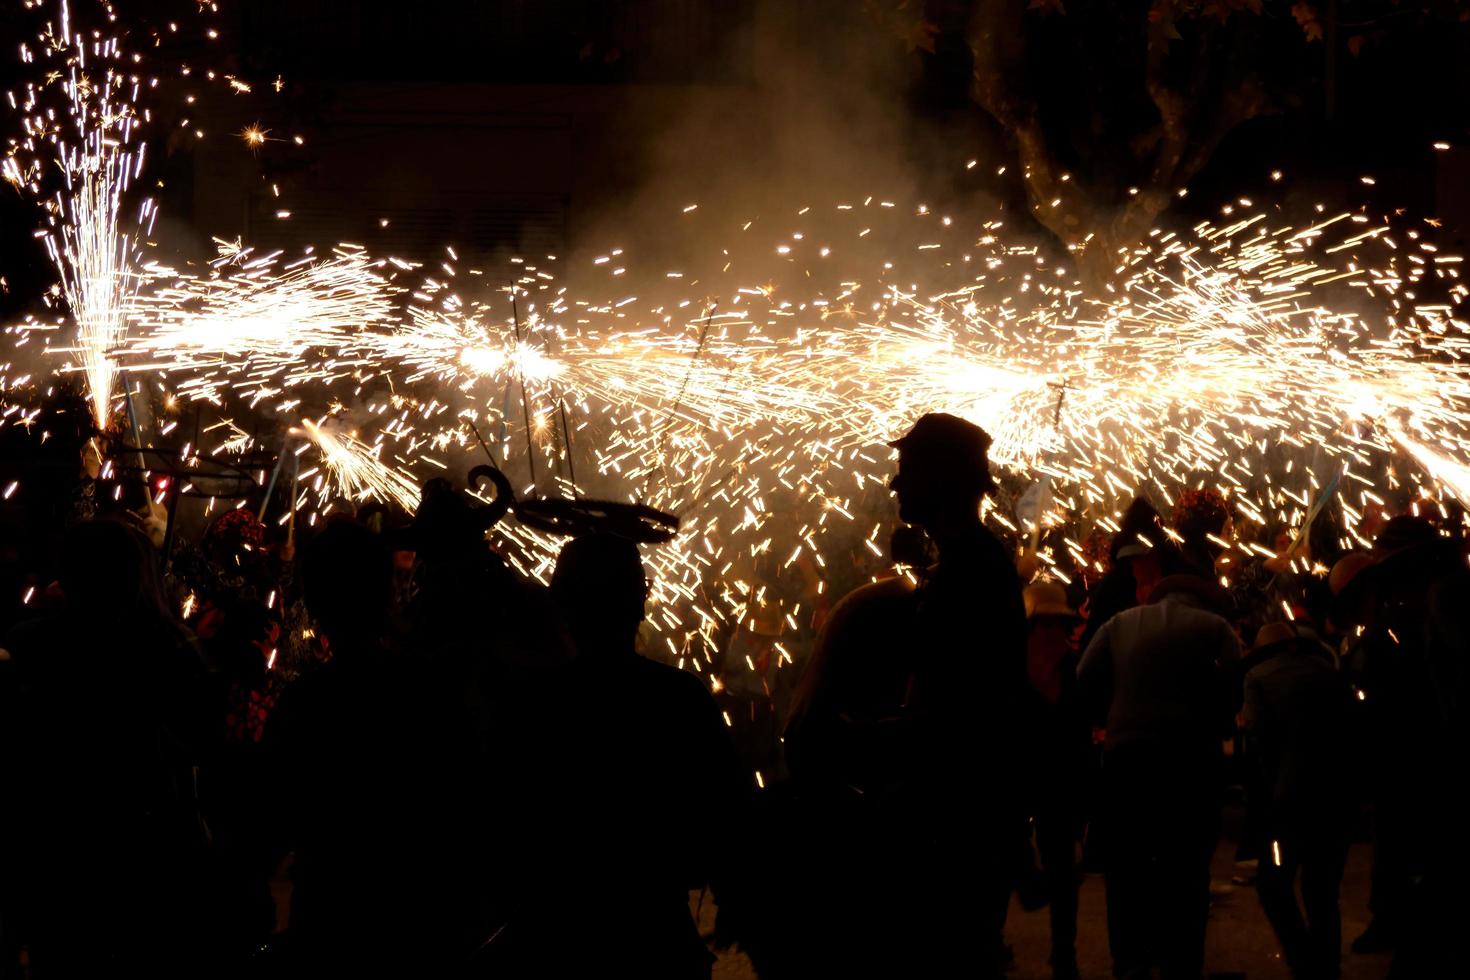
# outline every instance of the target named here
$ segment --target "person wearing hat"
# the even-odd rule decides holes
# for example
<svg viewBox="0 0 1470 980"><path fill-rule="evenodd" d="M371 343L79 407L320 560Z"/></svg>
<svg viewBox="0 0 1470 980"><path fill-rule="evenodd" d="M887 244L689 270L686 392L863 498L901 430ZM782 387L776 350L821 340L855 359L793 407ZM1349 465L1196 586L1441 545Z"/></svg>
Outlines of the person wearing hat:
<svg viewBox="0 0 1470 980"><path fill-rule="evenodd" d="M1108 844L1105 866L1109 936L1116 977L1146 976L1156 963L1165 978L1197 978L1202 970L1209 897L1210 865L1219 831L1222 740L1231 729L1239 700L1239 643L1231 624L1219 614L1221 591L1206 580L1186 575L1167 576L1155 587L1148 603L1119 613L1097 630L1078 667L1078 694L1083 707L1105 728L1102 821Z"/></svg>
<svg viewBox="0 0 1470 980"><path fill-rule="evenodd" d="M1293 623L1272 622L1259 629L1250 657L1256 662L1244 678L1243 723L1250 775L1260 792L1252 802L1260 807L1263 844L1256 884L1262 907L1276 934L1292 976L1301 980L1336 977L1340 971L1341 923L1338 899L1354 812L1351 769L1358 763L1353 748L1353 697L1349 685L1334 665L1331 651L1308 629ZM1295 892L1300 878L1301 902Z"/></svg>
<svg viewBox="0 0 1470 980"><path fill-rule="evenodd" d="M1031 694L1026 672L1025 621L1019 578L1005 549L980 521L980 501L995 488L988 462L989 437L981 428L952 414L924 414L894 446L899 468L891 483L903 523L924 529L938 558L915 592L896 584L864 591L861 603L844 600L817 641L822 675L803 679L787 743L787 756L798 779L822 759L859 758L868 783L830 809L822 843L826 850L845 850L861 873L841 877L842 914L821 913L827 957L804 975L946 976L956 962L973 962L981 948L981 969L999 973L1004 911L1028 843L1020 780L1026 770L1015 749ZM836 757L829 749L840 744L848 747Z"/></svg>
<svg viewBox="0 0 1470 980"><path fill-rule="evenodd" d="M988 465L989 435L977 425L951 414L930 413L918 419L908 433L891 444L898 452L898 470L891 483L903 522L923 528L936 547L937 561L917 598L912 639L905 652L910 679L904 709L913 730L909 797L917 827L930 841L918 853L919 886L930 901L909 903L909 941L926 952L933 973L987 945L1000 951L1006 901L1021 872L1020 858L1027 853L1024 784L1031 748L1023 734L1033 730L1037 706L1027 678L1025 620L1020 583L1011 556L981 521L980 503L996 487Z"/></svg>
<svg viewBox="0 0 1470 980"><path fill-rule="evenodd" d="M1067 980L1078 976L1075 948L1078 892L1075 850L1082 828L1082 795L1092 769L1091 730L1075 698L1077 653L1075 638L1082 617L1068 605L1065 589L1056 582L1043 581L1027 586L1022 595L1026 612L1028 676L1041 705L1034 770L1036 844L1048 897L1051 940L1050 963L1054 980Z"/></svg>

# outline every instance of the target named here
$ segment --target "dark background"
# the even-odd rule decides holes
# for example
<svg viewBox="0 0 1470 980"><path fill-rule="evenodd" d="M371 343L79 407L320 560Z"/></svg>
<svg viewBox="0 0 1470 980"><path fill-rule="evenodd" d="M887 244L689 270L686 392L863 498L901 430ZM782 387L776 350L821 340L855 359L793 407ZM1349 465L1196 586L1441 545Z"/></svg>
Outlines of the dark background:
<svg viewBox="0 0 1470 980"><path fill-rule="evenodd" d="M450 243L463 254L576 255L585 250L631 245L676 253L689 242L663 235L663 223L685 203L699 201L715 222L829 203L845 192L917 196L982 221L1002 211L1015 234L1049 238L1026 218L1025 192L1013 173L995 175L1013 157L1005 132L965 97L965 52L941 35L932 53L907 46L876 23L862 0L420 0L404 4L284 0L221 3L218 15L199 15L196 3L138 0L118 10L136 41L173 19L181 27L151 59L158 67L183 61L251 79L250 95L173 77L154 100L150 172L164 211L156 235L163 250L207 256L212 235L271 248L353 241L381 253L428 259ZM1433 151L1432 141L1467 142L1470 49L1464 24L1398 18L1355 55L1347 50L1347 24L1332 43L1303 43L1279 17L1264 23L1257 59L1289 83L1275 110L1232 131L1165 220L1190 223L1241 196L1284 203L1304 215L1309 202L1440 217L1442 247L1458 247L1470 226L1470 150ZM1129 81L1131 38L1118 36L1116 61L1082 58L1055 37L1041 35L1031 46L1031 72L1051 104L1065 106ZM0 270L8 284L0 313L28 312L52 277L34 237L36 207L7 186L0 190ZM7 4L0 27L8 38L31 34L35 16ZM270 141L253 152L237 134L257 122ZM9 55L0 67L7 89L22 78L19 60ZM1087 26L1088 3L1070 4L1068 26ZM97 10L81 1L73 5L79 23ZM1082 144L1079 158L1112 148ZM185 91L200 98L186 113Z"/></svg>

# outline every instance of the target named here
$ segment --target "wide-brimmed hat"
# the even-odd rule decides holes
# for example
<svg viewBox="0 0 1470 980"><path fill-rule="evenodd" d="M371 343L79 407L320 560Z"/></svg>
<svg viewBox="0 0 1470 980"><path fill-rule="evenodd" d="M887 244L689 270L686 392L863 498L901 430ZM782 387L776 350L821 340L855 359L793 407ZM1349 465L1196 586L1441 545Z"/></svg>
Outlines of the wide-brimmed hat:
<svg viewBox="0 0 1470 980"><path fill-rule="evenodd" d="M387 541L391 549L416 552L430 559L438 559L479 549L483 544L485 532L496 522L503 511L475 504L446 478L436 477L425 482L421 490L420 503L409 523L388 532Z"/></svg>
<svg viewBox="0 0 1470 980"><path fill-rule="evenodd" d="M1258 663L1290 650L1323 658L1330 662L1334 660L1333 652L1310 623L1303 621L1274 621L1262 625L1257 632L1251 647L1249 657L1251 662Z"/></svg>
<svg viewBox="0 0 1470 980"><path fill-rule="evenodd" d="M1027 620L1044 617L1080 618L1079 614L1068 605L1065 589L1060 584L1052 582L1039 582L1026 587L1023 592L1023 600Z"/></svg>
<svg viewBox="0 0 1470 980"><path fill-rule="evenodd" d="M1339 626L1352 625L1352 621L1371 580L1371 576L1365 574L1375 566L1376 560L1370 552L1354 551L1340 558L1332 567L1328 576L1330 599L1328 611L1329 618Z"/></svg>
<svg viewBox="0 0 1470 980"><path fill-rule="evenodd" d="M918 419L908 433L888 443L893 448L907 450L932 450L945 455L954 454L986 459L992 439L981 427L960 417L947 413L927 413Z"/></svg>
<svg viewBox="0 0 1470 980"><path fill-rule="evenodd" d="M995 485L989 470L988 451L993 439L980 426L954 415L946 413L929 413L920 417L906 435L890 442L890 446L917 459L941 464L957 479L972 479L987 493Z"/></svg>

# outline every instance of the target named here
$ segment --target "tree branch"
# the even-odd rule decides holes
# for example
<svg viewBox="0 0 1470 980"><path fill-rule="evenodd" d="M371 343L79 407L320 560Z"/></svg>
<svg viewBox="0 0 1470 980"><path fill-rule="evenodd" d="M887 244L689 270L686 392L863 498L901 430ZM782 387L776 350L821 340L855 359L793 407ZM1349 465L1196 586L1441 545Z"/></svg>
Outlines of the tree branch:
<svg viewBox="0 0 1470 980"><path fill-rule="evenodd" d="M1056 154L1048 142L1034 97L1026 90L1018 69L1024 56L1026 0L976 0L967 27L967 39L974 58L971 97L1007 131L1013 140L1034 218L1066 244L1075 244L1085 233L1090 215L1078 214L1078 194L1062 194L1064 184L1056 164Z"/></svg>

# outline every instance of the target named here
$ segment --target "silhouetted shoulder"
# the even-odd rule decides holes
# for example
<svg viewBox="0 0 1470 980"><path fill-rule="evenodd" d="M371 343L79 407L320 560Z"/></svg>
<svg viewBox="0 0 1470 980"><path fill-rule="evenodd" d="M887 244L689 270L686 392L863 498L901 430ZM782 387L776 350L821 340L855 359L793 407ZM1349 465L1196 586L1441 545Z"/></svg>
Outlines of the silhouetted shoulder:
<svg viewBox="0 0 1470 980"><path fill-rule="evenodd" d="M711 710L715 709L713 698L703 681L690 671L638 655L629 669L637 678L640 683L679 703L700 708L707 706Z"/></svg>
<svg viewBox="0 0 1470 980"><path fill-rule="evenodd" d="M862 585L852 590L833 607L829 620L835 627L839 621L863 617L866 613L884 615L894 607L911 601L915 592L915 585L905 577L894 577Z"/></svg>

